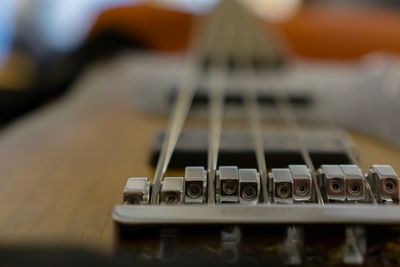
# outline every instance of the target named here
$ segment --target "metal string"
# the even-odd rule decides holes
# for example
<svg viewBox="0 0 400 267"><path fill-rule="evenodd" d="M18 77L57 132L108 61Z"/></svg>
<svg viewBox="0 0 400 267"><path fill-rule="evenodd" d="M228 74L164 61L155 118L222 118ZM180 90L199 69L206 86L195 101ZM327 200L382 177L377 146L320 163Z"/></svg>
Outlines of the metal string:
<svg viewBox="0 0 400 267"><path fill-rule="evenodd" d="M217 48L213 59L210 66L211 66L210 83L208 90L209 98L210 102L208 107L209 121L208 152L207 158L208 178L208 185L207 192L209 204L215 204L216 200L215 198L216 182L215 184L219 149L222 130L224 107L224 93L226 84L227 74L226 62L227 62L229 50L231 42L232 29L226 18L229 18L231 11L229 6L226 6L224 15L221 19L221 23L225 27L222 27L221 34L229 35L220 40L213 40L219 42L219 46ZM228 2L224 2L223 4L227 5Z"/></svg>
<svg viewBox="0 0 400 267"><path fill-rule="evenodd" d="M322 120L326 122L329 128L333 131L339 131L338 127L333 122L332 118L322 109L321 113L320 111L320 116ZM371 187L367 179L364 179L366 189L367 189L369 196L371 200L374 205L377 205L378 203L374 195ZM351 152L348 144L345 144L345 146L346 150L351 162L356 165L360 167L360 163L353 153Z"/></svg>
<svg viewBox="0 0 400 267"><path fill-rule="evenodd" d="M278 99L278 103L277 103L279 111L282 115L287 123L293 130L295 136L298 141L303 159L308 168L310 169L315 190L312 192L315 192L318 203L319 204L323 205L324 203L319 186L316 175L316 170L311 158L309 151L307 149L302 132L296 117L293 112L291 107L288 104L286 100L282 99Z"/></svg>
<svg viewBox="0 0 400 267"><path fill-rule="evenodd" d="M200 28L201 21L195 21L193 27L193 37L191 38L192 42L188 49L188 50L184 65L184 72L179 83L179 87L178 94L174 108L169 119L168 125L157 163L153 181L153 191L151 197L151 204L157 204L161 181L165 174L180 134L184 125L185 120L190 109L191 105L197 86L200 72L197 60L200 56L206 45L201 42L208 39L203 37L210 35L210 27Z"/></svg>
<svg viewBox="0 0 400 267"><path fill-rule="evenodd" d="M199 25L201 24L198 20L193 27L192 43L189 47L184 65L184 72L179 83L179 87L178 96L172 113L170 117L166 133L158 160L153 181L153 190L151 198L151 204L157 204L158 200L159 192L162 180L166 172L176 145L192 103L196 90L198 86L201 73L198 60L207 53L207 50L211 49L219 38L225 39L220 33L214 25L224 11L226 3L222 3L211 15L208 22L202 30ZM219 147L215 141L213 147ZM222 109L217 106L216 110ZM217 111L217 115L221 112Z"/></svg>
<svg viewBox="0 0 400 267"><path fill-rule="evenodd" d="M255 36L248 36L250 31L246 24L250 24L251 20L255 18L244 9L241 14L241 21L239 25L237 25L238 29L239 44L241 49L238 49L237 53L239 64L244 75L244 80L250 84L242 84L242 90L241 90L248 119L250 128L250 132L252 136L257 164L261 180L261 190L262 198L261 202L269 203L267 184L267 180L268 174L264 146L263 136L261 126L261 118L255 85L252 83L254 72L252 69L252 64L251 59L254 58L252 46L251 37Z"/></svg>
<svg viewBox="0 0 400 267"><path fill-rule="evenodd" d="M300 146L302 157L304 161L307 166L311 171L313 183L315 188L314 192L317 200L319 204L323 205L324 203L317 180L315 168L310 156L309 152L306 146L295 115L293 113L290 106L283 100L279 99L277 104L279 112L282 114L287 124L291 126L294 130L296 138ZM259 55L257 56L262 56L266 58L274 58L274 55L271 54L271 50L273 50L273 46L269 44L269 40L266 38L262 29L254 17L252 19L248 19L247 21L249 25L247 25L248 33L253 37L244 38L249 44L249 40L253 40L253 43L256 44L256 48L253 48L253 51L258 51ZM249 103L254 107L257 103L253 100L253 104ZM254 92L254 88L253 90L246 90L250 92ZM256 150L260 150L259 146ZM250 15L249 13L248 17L251 18ZM277 50L275 54L278 54ZM254 57L258 55L253 55ZM263 155L265 153L262 151ZM258 135L261 133L257 133Z"/></svg>

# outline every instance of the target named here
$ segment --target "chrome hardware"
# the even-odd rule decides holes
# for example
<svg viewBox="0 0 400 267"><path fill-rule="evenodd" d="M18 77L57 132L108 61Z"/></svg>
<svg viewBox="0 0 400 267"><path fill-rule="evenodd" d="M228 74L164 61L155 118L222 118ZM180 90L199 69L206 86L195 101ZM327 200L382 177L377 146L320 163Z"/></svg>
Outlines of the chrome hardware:
<svg viewBox="0 0 400 267"><path fill-rule="evenodd" d="M207 177L207 173L203 167L186 167L184 179L185 179L185 203L204 203L206 199Z"/></svg>
<svg viewBox="0 0 400 267"><path fill-rule="evenodd" d="M272 186L274 201L276 203L293 203L293 179L289 169L272 169L270 175L270 177L272 181Z"/></svg>
<svg viewBox="0 0 400 267"><path fill-rule="evenodd" d="M312 189L313 187L311 173L307 166L303 165L289 165L289 169L291 173L294 183L294 194L293 192L294 201L298 202L309 201L311 200L312 196Z"/></svg>
<svg viewBox="0 0 400 267"><path fill-rule="evenodd" d="M343 257L343 263L351 265L362 265L365 260L365 255L367 251L367 237L365 232L365 228L360 226L352 226L346 228L345 233L345 241Z"/></svg>
<svg viewBox="0 0 400 267"><path fill-rule="evenodd" d="M321 168L319 170L319 174L323 183L325 190L325 196L327 201L333 201L344 202L346 199L346 183L345 176L342 170L339 165L321 165Z"/></svg>
<svg viewBox="0 0 400 267"><path fill-rule="evenodd" d="M176 250L177 246L177 236L176 229L170 228L165 228L160 231L160 242L156 257L161 260L172 260L177 257L179 257Z"/></svg>
<svg viewBox="0 0 400 267"><path fill-rule="evenodd" d="M238 168L235 166L223 166L225 167L220 167L217 172L218 181L219 185L220 202L223 203L235 203L239 202L239 183Z"/></svg>
<svg viewBox="0 0 400 267"><path fill-rule="evenodd" d="M259 200L260 188L260 176L257 172L256 169L239 169L239 185L240 199L240 203L245 204L257 204Z"/></svg>
<svg viewBox="0 0 400 267"><path fill-rule="evenodd" d="M391 166L387 165L373 165L369 170L368 176L368 180L371 185L372 189L374 192L375 196L379 202L399 202L399 186L400 182L398 176Z"/></svg>
<svg viewBox="0 0 400 267"><path fill-rule="evenodd" d="M366 196L365 191L365 179L360 169L357 165L340 165L340 167L342 171L345 176L346 184L346 199L348 202L357 201L364 201Z"/></svg>
<svg viewBox="0 0 400 267"><path fill-rule="evenodd" d="M220 258L223 263L237 263L239 259L239 247L241 240L241 230L239 226L225 226L221 231L221 241Z"/></svg>
<svg viewBox="0 0 400 267"><path fill-rule="evenodd" d="M123 193L123 200L125 204L147 204L149 203L150 195L150 190L151 184L148 178L146 177L131 177L133 178L128 178Z"/></svg>
<svg viewBox="0 0 400 267"><path fill-rule="evenodd" d="M183 178L181 177L165 177L161 185L160 196L160 203L169 205L180 204L183 202L184 182Z"/></svg>
<svg viewBox="0 0 400 267"><path fill-rule="evenodd" d="M300 227L291 226L286 229L286 235L285 239L283 243L280 247L279 251L281 255L283 263L286 265L298 265L302 263L302 251L304 244L304 240L302 230Z"/></svg>

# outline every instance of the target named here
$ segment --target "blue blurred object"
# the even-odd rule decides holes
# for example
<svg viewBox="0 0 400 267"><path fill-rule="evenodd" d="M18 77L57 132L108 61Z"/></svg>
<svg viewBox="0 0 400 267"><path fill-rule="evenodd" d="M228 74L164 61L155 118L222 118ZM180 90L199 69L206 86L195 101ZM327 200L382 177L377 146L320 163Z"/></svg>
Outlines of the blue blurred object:
<svg viewBox="0 0 400 267"><path fill-rule="evenodd" d="M41 40L27 40L34 47L33 50L40 54L45 53L47 49L57 52L66 53L74 50L84 41L94 22L98 14L106 8L122 5L140 4L147 1L141 0L99 0L93 1L71 0L38 0L28 3L29 18L25 18L25 22L22 28L22 35L26 35L31 39L35 37ZM217 0L199 0L195 1L179 0L156 0L155 3L168 7L184 10L195 13L204 11L216 4ZM31 36L34 31L35 36ZM5 0L10 2L13 0Z"/></svg>
<svg viewBox="0 0 400 267"><path fill-rule="evenodd" d="M126 0L101 0L93 1L71 0L66 1L60 0L41 0L38 9L41 15L35 17L41 36L46 44L51 48L57 51L64 52L68 52L78 47L82 42L89 31L98 13L109 6L113 6L122 4L139 2L138 1Z"/></svg>
<svg viewBox="0 0 400 267"><path fill-rule="evenodd" d="M0 7L1 5L0 12L0 68L3 63L9 52L13 38L14 33L15 29L16 12L17 6L17 1L13 0L0 0Z"/></svg>

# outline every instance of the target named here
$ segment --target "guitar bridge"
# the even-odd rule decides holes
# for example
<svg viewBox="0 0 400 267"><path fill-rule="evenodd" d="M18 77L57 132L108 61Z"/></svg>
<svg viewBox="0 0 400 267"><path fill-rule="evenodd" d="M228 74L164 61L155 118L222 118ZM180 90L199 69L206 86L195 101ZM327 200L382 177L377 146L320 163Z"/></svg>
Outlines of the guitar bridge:
<svg viewBox="0 0 400 267"><path fill-rule="evenodd" d="M153 193L149 186L147 178L129 178L124 191L124 204L115 206L113 213L113 218L117 225L120 250L138 251L139 255L129 254L136 260L143 258L139 247L143 246L154 253L153 257L159 260L180 260L186 263L194 262L190 253L203 257L199 262L205 264L214 263L217 256L222 263L241 263L251 259L257 263L314 264L316 260L338 264L362 264L373 258L377 247L392 257L396 258L392 251L385 249L388 244L400 236L396 226L400 223L400 207L397 205L400 181L393 168L387 165L373 165L366 175L361 174L360 168L355 165L321 165L318 171L318 183L314 185L310 170L304 165L291 165L286 168L272 168L267 180L262 180L256 169L243 169L236 166L222 166L218 168L216 184L207 183L208 174L203 167L187 167L184 177L165 177L162 182L157 204L148 204L149 194ZM319 205L315 194L315 187L319 187L325 203ZM217 203L213 204L207 202L210 185ZM202 246L215 247L210 251L197 251L200 241ZM261 199L261 188L268 188L268 199ZM220 240L214 235L221 232ZM254 251L250 254L245 254L249 249ZM338 258L330 258L335 253ZM263 186L263 182L269 183Z"/></svg>

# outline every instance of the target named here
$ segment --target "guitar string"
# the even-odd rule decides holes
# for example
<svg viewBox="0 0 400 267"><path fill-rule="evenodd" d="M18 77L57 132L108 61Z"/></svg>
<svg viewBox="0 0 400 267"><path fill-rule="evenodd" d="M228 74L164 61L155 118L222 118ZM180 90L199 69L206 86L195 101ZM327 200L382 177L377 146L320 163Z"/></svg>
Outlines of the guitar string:
<svg viewBox="0 0 400 267"><path fill-rule="evenodd" d="M208 89L209 100L208 111L209 116L208 119L209 123L208 146L207 162L208 176L208 186L207 190L208 200L207 198L208 204L216 204L215 194L218 189L215 182L216 178L216 171L217 167L219 150L221 138L224 111L225 91L227 71L225 65L228 59L228 52L232 44L231 36L233 33L230 25L226 21L226 17L229 17L231 12L232 12L227 0L220 5L225 5L225 14L221 15L220 18L222 26L221 33L227 35L219 43L214 52L213 60L210 65L210 72L211 74L209 78L210 82Z"/></svg>
<svg viewBox="0 0 400 267"><path fill-rule="evenodd" d="M264 152L264 147L261 130L260 123L260 119L258 105L255 94L254 89L251 85L250 87L246 88L248 90L243 90L244 94L245 103L247 108L247 112L249 116L249 120L251 127L254 141L255 145L255 152L258 166L261 174L265 177L267 172L266 163ZM311 160L309 153L304 145L302 137L299 138L299 143L301 143L301 147L302 155L307 165L312 172L313 176L313 183L317 185L315 174L315 169ZM267 184L266 179L264 179L263 188L263 199L268 200L266 184ZM316 192L318 203L323 204L323 200L319 188L316 188ZM240 12L242 25L246 17L248 21L250 21L245 12ZM240 55L242 63L248 65L248 60L246 55ZM290 116L285 116L286 120L290 122L294 125L292 120ZM243 40L247 41L247 46L249 38L242 38L238 40ZM218 153L218 149L213 151L214 152L210 154ZM250 31L255 28L250 27ZM214 166L216 166L216 161L214 161ZM217 121L216 119L211 118L212 120ZM265 41L266 46L269 44ZM253 37L255 32L253 30ZM290 113L285 112L286 115ZM208 194L211 196L214 194ZM212 145L211 147L215 149Z"/></svg>
<svg viewBox="0 0 400 267"><path fill-rule="evenodd" d="M209 175L209 188L208 195L209 195L208 204L215 203L215 192L213 191L213 187L215 180L215 176L217 165L219 146L222 129L223 117L224 95L226 84L227 66L226 68L227 55L230 54L233 58L235 51L233 44L238 44L241 39L237 40L237 31L242 28L241 25L243 22L243 14L244 8L236 1L229 1L230 6L226 7L228 11L224 21L227 22L228 29L224 29L230 36L224 40L228 40L228 45L224 47L220 57L216 62L214 73L220 79L214 79L220 82L210 87L210 110L210 130L210 136L208 165L210 170ZM263 152L259 153L256 153L260 168L263 175L262 177L266 177L266 168L264 154ZM263 148L262 138L258 138L256 142L256 147ZM266 185L264 181L263 194L264 192L263 199L268 200ZM261 136L258 132L258 126L255 126L256 136ZM254 117L256 121L254 124L257 125L258 113ZM241 18L240 21L236 18Z"/></svg>
<svg viewBox="0 0 400 267"><path fill-rule="evenodd" d="M240 24L236 25L238 21L237 18L241 17L243 8L235 1L226 1L222 4L225 4L226 13L222 21L226 24L223 34L229 35L222 40L226 42L219 46L220 52L218 50L214 58L213 75L210 80L212 81L212 86L209 87L209 95L210 99L209 110L209 138L208 161L209 178L208 189L208 203L211 204L215 203L215 191L218 190L215 180L222 129L223 120L224 100L225 90L228 71L226 66L228 59L228 55L233 56L235 47L232 45L238 43L236 39L236 32Z"/></svg>
<svg viewBox="0 0 400 267"><path fill-rule="evenodd" d="M282 99L277 103L280 107L282 113L283 111L285 117L295 123L294 128L295 130L298 129L297 133L300 133L299 125L295 114L292 108L288 105L287 101L282 101ZM313 170L313 182L316 186L317 190L319 189L315 175L315 169L312 162L311 158L307 150L305 146L305 142L303 136L298 134L297 137L301 141L302 151L303 157L305 161L308 161L308 166L312 166ZM359 253L357 254L362 255L361 250L356 241L355 235L355 229L352 227L346 227L346 235L348 242L352 243L353 247ZM325 119L328 123L329 127L336 132L338 132L338 130L332 119L326 113L324 109L321 114L324 115ZM350 158L353 163L359 166L359 164L354 156L354 154L350 152L348 144L345 144L346 151ZM369 184L367 180L365 180L367 189L374 205L378 204L377 203ZM293 226L287 230L289 234L292 231L295 233L297 232L297 227ZM295 242L294 235L288 235L288 239L289 239ZM324 205L322 197L318 199L319 204ZM288 100L289 93L286 93L286 100ZM317 191L317 197L320 195Z"/></svg>
<svg viewBox="0 0 400 267"><path fill-rule="evenodd" d="M156 167L156 169L153 181L153 192L151 198L151 204L157 204L158 200L158 195L162 178L165 174L175 146L177 142L179 135L181 131L192 101L194 94L194 81L195 77L191 77L194 75L193 65L192 67L191 64L186 64L185 71L184 76L185 76L184 80L180 83L180 87L175 106L167 128L163 143Z"/></svg>
<svg viewBox="0 0 400 267"><path fill-rule="evenodd" d="M151 202L153 204L157 203L157 199L161 180L165 173L179 136L191 105L195 89L193 86L194 77L191 77L194 73L193 64L188 63L188 74L183 77L190 77L183 80L172 117L167 132L157 165L154 180L153 192ZM215 178L215 173L217 164L220 136L222 129L223 104L224 100L223 95L223 81L227 79L221 73L219 68L217 78L211 79L218 82L213 85L214 89L210 91L210 119L211 123L210 132L211 140L209 143L208 167L210 175ZM252 92L245 97L247 104L249 114L252 114L250 122L255 142L256 143L255 150L258 165L261 174L267 174L266 162L263 149L263 143L259 125L259 111L254 89L246 91ZM287 122L295 129L300 129L296 118L292 112L291 108L285 101L279 101L278 105L281 113L283 114ZM303 158L313 175L313 183L316 184L315 169L301 134L296 134L301 144L301 150ZM317 185L316 191L318 203L323 204L323 200ZM213 196L211 185L214 183L214 179L209 180L209 196ZM193 51L193 46L191 46L192 50L189 54L190 63L195 57ZM372 199L376 201L367 182L367 187ZM264 199L268 198L263 195ZM210 202L214 202L212 198ZM266 193L268 191L262 190Z"/></svg>
<svg viewBox="0 0 400 267"><path fill-rule="evenodd" d="M319 113L324 121L326 121L328 125L328 128L332 129L332 131L338 132L338 128L331 118L326 112L323 108ZM354 155L355 154L351 152L348 144L345 144L345 146L346 152L349 157L351 162L356 165L360 166L359 162ZM377 201L373 193L370 185L368 181L366 179L365 182L366 188L373 203L373 204L377 204ZM258 33L257 37L261 39L266 39L265 35L259 34ZM256 43L266 43L261 40L259 40L261 41ZM288 47L285 50L289 51ZM254 21L255 24L258 21ZM267 51L267 52L271 53L268 51ZM287 96L289 95L288 93Z"/></svg>
<svg viewBox="0 0 400 267"><path fill-rule="evenodd" d="M313 163L309 152L305 143L304 138L297 120L291 108L283 99L285 96L287 100L289 95L287 92L282 99L278 99L277 103L278 111L283 117L285 121L288 126L293 129L294 135L297 140L303 160L311 172L312 180L315 188L314 193L314 197L320 205L324 205L324 201L318 184L315 167ZM257 20L253 19L248 22L252 24L248 27L253 37L253 40L259 40L254 42L258 47L258 51L265 56L271 58L271 50L274 47L268 43L271 41L267 39L261 26Z"/></svg>
<svg viewBox="0 0 400 267"><path fill-rule="evenodd" d="M179 84L178 94L168 124L158 160L157 163L153 181L153 187L150 201L153 205L158 203L158 197L162 179L164 176L168 167L170 160L183 127L193 99L197 86L200 72L197 60L200 56L205 45L202 42L207 39L203 37L210 34L210 28L205 23L202 29L202 19L199 19L193 22L191 42L187 51L183 66L184 73L182 75Z"/></svg>
<svg viewBox="0 0 400 267"><path fill-rule="evenodd" d="M292 110L292 109L283 96L282 99L278 99L277 104L279 112L293 131L299 145L300 150L303 159L305 163L310 170L315 190L312 192L315 192L318 203L319 204L323 205L324 203L317 179L315 167L313 163L309 152L307 148L301 128L297 119Z"/></svg>
<svg viewBox="0 0 400 267"><path fill-rule="evenodd" d="M340 130L337 126L333 121L333 120L326 111L322 109L321 113L320 111L320 116L321 120L325 121L327 125L328 128L335 132L339 132ZM348 157L349 157L351 162L355 165L360 166L360 163L352 151L351 152L349 146L348 142L345 143L345 147ZM367 179L364 179L366 189L373 204L373 205L377 205L378 203L375 197L371 187L370 184Z"/></svg>
<svg viewBox="0 0 400 267"><path fill-rule="evenodd" d="M261 194L262 198L260 202L269 204L268 189L267 184L268 170L266 162L267 162L264 149L265 148L261 126L261 117L254 84L252 84L254 71L252 71L251 60L252 57L248 54L252 52L251 43L248 35L249 31L248 27L245 27L246 23L248 24L249 20L254 19L253 15L247 13L249 12L242 7L240 27L238 31L238 40L241 41L242 51L238 53L238 60L244 75L242 77L246 84L242 83L241 86L241 90L245 108L249 123L251 136L252 136L257 165L260 174L261 182Z"/></svg>
<svg viewBox="0 0 400 267"><path fill-rule="evenodd" d="M225 88L224 84L219 83L214 86L210 86L214 90L210 90L210 125L210 136L208 164L210 172L209 173L209 189L208 193L209 197L209 203L215 203L215 193L212 186L214 185L220 139L222 128L222 122L224 99L223 97ZM263 147L264 147L260 124L260 117L255 96L248 95L250 96L244 98L247 99L251 102L256 103L256 105L250 104L248 109L250 122L253 136L256 158L262 180L262 198L267 204L269 201L267 187L267 173L266 162ZM243 21L246 16L244 16L245 11L244 7L238 6L241 4L234 1L230 1L231 14L226 16L227 21L231 20L228 24L229 28L225 30L232 34L235 33L232 37L224 40L230 40L230 43L240 44L240 41L247 38L237 38L237 34L238 30L243 30ZM226 67L224 68L217 64L214 71L215 75L220 77L219 82L226 80ZM233 50L236 48L229 44L225 49L225 53L220 53L226 56L228 54L226 50L232 49L232 54L241 50L236 47L237 51ZM247 64L247 59L241 62ZM224 63L224 59L219 61ZM223 75L224 79L220 79ZM240 21L236 18L241 18Z"/></svg>
<svg viewBox="0 0 400 267"><path fill-rule="evenodd" d="M319 114L328 125L328 128L332 129L332 131L337 132L339 132L338 127L333 122L332 118L326 113L324 109L322 109ZM345 144L345 146L346 152L349 157L351 162L359 167L360 165L358 161L355 157L353 153L351 152L348 144ZM373 204L378 204L370 186L369 181L365 180L365 185L368 192L369 196L372 201ZM286 116L290 115L289 116L296 121L298 120L294 114L295 114L292 109L287 103L288 102L284 102L284 108L286 113L290 113L291 114L286 114ZM312 164L311 158L309 156L305 155ZM261 38L265 38L265 37L261 35L257 35ZM286 94L286 99L288 99L289 93ZM303 159L304 157L304 151L303 153ZM298 125L298 121L297 123L297 127ZM303 142L300 143L304 143L304 140Z"/></svg>
<svg viewBox="0 0 400 267"><path fill-rule="evenodd" d="M357 237L356 230L357 226L346 226L345 232L346 236L346 241L344 242L351 244L353 249L358 255L362 255L362 249L359 245L356 240L356 235ZM319 113L320 115L320 119L328 125L326 127L333 132L337 132L341 133L340 129L336 125L331 117L324 109L321 109ZM355 156L350 150L348 142L344 144L347 154L350 159L351 163L357 166L361 166L359 162ZM373 205L379 205L373 193L370 185L367 179L364 179L365 184L365 188L366 188ZM353 204L357 205L360 203L356 202ZM346 140L345 137L342 139Z"/></svg>
<svg viewBox="0 0 400 267"><path fill-rule="evenodd" d="M246 65L245 68L248 79L245 82L250 82L249 86L242 88L243 93L245 100L246 107L248 111L249 120L251 125L256 152L259 156L257 157L259 161L263 160L264 164L261 168L265 167L265 174L267 170L264 151L264 147L261 129L261 120L259 114L259 104L256 97L255 86L254 81L257 77L257 71L249 66L249 58L257 59L257 47L253 47L256 42L255 34L251 34L253 36L246 38L242 36L241 40L244 40L243 45L244 49L247 49L247 53L252 53L252 55L244 53L242 53L243 61ZM285 244L288 245L288 252L292 259L292 255L298 255L301 248L299 246L299 234L301 230L298 226L292 225L286 228ZM243 27L242 32L249 33L248 29L253 29L254 33L263 34L262 29L252 28L256 25L250 25L257 23L257 18L248 13L247 14L247 25ZM296 258L293 260L297 263L302 259ZM265 180L265 190L267 190L267 180ZM269 202L268 195L264 198ZM259 169L262 162L259 162ZM269 44L260 43L267 46ZM279 55L279 51L275 51ZM272 60L273 56L270 57Z"/></svg>
<svg viewBox="0 0 400 267"><path fill-rule="evenodd" d="M179 89L173 112L171 114L166 133L158 160L153 181L153 190L151 198L151 204L157 204L158 200L159 192L162 180L166 172L176 145L192 103L200 78L199 60L203 57L207 48L214 45L214 38L221 37L217 35L216 27L213 27L214 22L220 15L223 10L223 3L219 7L215 8L213 12L209 17L207 23L202 24L200 19L194 22L192 33L191 44L188 50L184 66L184 72L182 76L182 80L179 83Z"/></svg>

